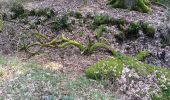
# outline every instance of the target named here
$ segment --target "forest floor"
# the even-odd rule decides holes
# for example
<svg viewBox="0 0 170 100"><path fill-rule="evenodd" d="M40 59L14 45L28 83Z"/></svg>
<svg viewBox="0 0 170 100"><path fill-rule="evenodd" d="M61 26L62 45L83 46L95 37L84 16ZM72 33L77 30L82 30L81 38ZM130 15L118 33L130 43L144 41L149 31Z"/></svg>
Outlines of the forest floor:
<svg viewBox="0 0 170 100"><path fill-rule="evenodd" d="M106 86L109 84L105 84L105 81L98 81L89 79L85 76L84 71L87 67L95 63L100 60L106 59L111 57L110 53L106 52L101 52L103 49L97 51L90 55L83 55L76 47L71 46L67 48L55 49L48 48L42 50L46 51L38 55L32 56L28 55L30 54L19 52L20 53L10 55L9 51L5 51L8 55L4 55L0 56L0 100L64 100L122 100L127 100L127 95L123 93L122 94L116 91L113 91ZM80 0L36 0L24 2L24 7L29 10L40 8L48 7L54 9L56 14L61 15L69 11L77 11L81 12L84 17L89 13L94 15L107 14L112 17L117 19L121 18L125 19L129 22L134 22L147 21L155 27L159 27L167 22L166 8L162 6L152 5L152 14L145 14L134 11L131 11L123 9L114 9L106 6L106 0L91 0L87 2ZM156 47L155 44L156 39L148 39L145 45L141 45L140 38L133 41L126 41L122 44L117 44L111 34L104 33L104 37L106 37L110 39L111 46L117 51L134 57L135 53L133 46L135 45L135 48L143 50L146 49L150 52L154 54L161 52L166 48ZM87 36L90 36L93 40L95 31L90 30L84 26L78 25L73 25L73 29L71 33L67 31L61 31L66 37L70 38L82 43L87 43ZM151 57L152 58L148 58L146 62L152 65L158 66L169 67L168 63L163 62L159 59ZM126 48L130 46L132 50L127 53ZM44 28L44 31L42 28L41 32L46 31L45 33L52 33ZM117 28L111 27L113 29L112 32L117 32ZM170 48L166 49L166 54L170 53ZM80 32L86 33L84 36L80 36Z"/></svg>
<svg viewBox="0 0 170 100"><path fill-rule="evenodd" d="M59 63L47 60L45 56L43 55L39 55L30 59L25 60L25 58L21 57L22 53L20 56L10 57L11 56L5 57L1 56L0 61L0 69L2 69L3 76L0 77L0 100L10 100L8 99L16 100L20 99L21 100L29 99L30 100L59 100L57 99L64 100L76 100L80 99L85 100L107 100L118 99L122 100L126 97L115 92L115 94L104 87L104 82L94 81L96 80L87 79L83 73L82 72L74 71L69 68L70 70L63 72L63 65Z"/></svg>
<svg viewBox="0 0 170 100"><path fill-rule="evenodd" d="M28 2L23 6L28 10L45 7L54 9L55 13L59 16L71 11L75 11L80 12L83 16L87 16L88 14L97 15L108 15L113 18L118 19L124 19L128 22L147 22L152 25L158 30L162 30L160 29L165 26L164 25L168 23L167 15L167 11L168 11L166 7L158 5L152 5L152 13L150 14L142 13L135 11L131 11L124 9L115 9L110 7L106 5L107 0L97 0L99 1L92 0L88 1L70 0L67 1L63 0L44 0L40 1ZM113 34L116 34L120 31L114 26L106 26L109 30L103 34L103 37L109 39L107 40L110 44L115 50L128 55L135 55L136 51L141 50L145 50L145 49L151 53L156 56L156 55L162 53L164 49L167 55L168 54L170 53L170 49L168 46L166 49L161 47L159 41L160 43L160 38L156 38L161 34L155 34L155 38L152 39L147 37L145 40L140 39L143 37L132 40L126 40L122 43L117 43L114 37L113 38ZM96 54L94 53L91 57L87 56L83 56L78 53L77 49L72 48L76 50L72 50L69 48L66 49L48 51L48 53L52 55L55 60L58 60L60 54L64 54L65 56L64 58L66 63L72 63L73 66L80 66L84 68L84 67L104 58L108 58L111 56L110 55L106 53L102 53ZM88 42L87 36L89 36L93 39L95 38L96 30L91 30L85 26L88 26L88 22L87 20L87 24L82 25L81 20L76 20L76 25L71 26L73 27L72 32L61 31L59 34L62 33L66 36L71 39L73 39L79 42L84 43ZM159 59L157 58L151 57L147 59L146 58L146 62L151 64L155 66L160 66L169 67L168 62L164 63ZM86 34L84 34L83 36L79 36L81 32ZM131 49L128 51L125 50L130 47ZM76 58L78 58L80 62L79 61L78 63ZM82 62L86 62L87 64L83 65L84 63ZM144 45L143 41L145 41Z"/></svg>

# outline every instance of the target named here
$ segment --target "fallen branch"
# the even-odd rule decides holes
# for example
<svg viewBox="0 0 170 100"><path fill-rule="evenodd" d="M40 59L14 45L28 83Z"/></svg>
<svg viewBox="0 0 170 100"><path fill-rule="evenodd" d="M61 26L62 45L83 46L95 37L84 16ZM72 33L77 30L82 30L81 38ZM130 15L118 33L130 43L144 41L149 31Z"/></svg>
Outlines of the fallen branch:
<svg viewBox="0 0 170 100"><path fill-rule="evenodd" d="M27 50L30 50L28 49L37 45L41 47L39 48L45 47L49 47L57 49L60 48L64 48L68 46L72 45L79 48L80 52L83 54L88 54L93 52L98 48L103 48L111 52L113 54L111 55L116 55L116 51L112 49L112 47L104 43L96 42L98 43L93 43L90 39L89 37L89 41L88 44L85 45L78 42L74 40L72 40L68 38L67 38L63 35L59 38L61 39L55 39L49 40L49 37L43 34L39 33L35 33L36 35L36 39L37 37L40 41L41 42L36 42L31 44L27 46Z"/></svg>

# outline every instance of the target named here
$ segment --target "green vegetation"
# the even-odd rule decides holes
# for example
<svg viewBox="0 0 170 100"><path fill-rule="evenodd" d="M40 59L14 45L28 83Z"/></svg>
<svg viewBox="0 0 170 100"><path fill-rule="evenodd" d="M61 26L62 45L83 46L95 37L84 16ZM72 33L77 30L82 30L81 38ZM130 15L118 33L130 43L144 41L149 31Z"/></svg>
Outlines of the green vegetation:
<svg viewBox="0 0 170 100"><path fill-rule="evenodd" d="M122 28L122 32L120 34L116 34L115 37L119 42L121 42L126 39L131 38L135 38L139 37L139 31L141 30L146 36L150 38L154 38L156 32L155 28L148 23L147 22L139 23L140 22L136 23L135 22L133 23L128 24L130 25L126 24L128 27L129 28Z"/></svg>
<svg viewBox="0 0 170 100"><path fill-rule="evenodd" d="M98 16L94 16L93 21L93 27L96 28L99 26L104 25L117 25L120 29L120 26L125 26L123 25L127 24L126 20L122 19L116 19L109 17L111 16L105 15L96 15Z"/></svg>
<svg viewBox="0 0 170 100"><path fill-rule="evenodd" d="M24 7L20 4L14 4L10 9L13 14L11 19L2 21L4 20L0 14L0 31L2 30L3 24L6 21L9 26L16 25L14 31L17 35L12 32L12 35L7 33L9 37L16 37L18 39L12 38L12 40L18 41L17 46L22 50L28 51L35 54L41 50L41 48L47 47L57 49L65 48L69 46L77 47L81 54L91 54L100 49L104 52L103 48L108 52L106 56L114 56L103 60L99 61L85 69L85 75L83 74L79 76L76 72L68 73L63 68L61 71L57 71L50 68L46 68L46 66L42 64L38 64L34 62L30 61L20 60L16 58L6 58L0 57L0 77L5 78L5 74L10 74L8 79L10 79L12 75L13 80L5 80L2 83L0 80L0 89L2 89L4 98L8 99L8 97L13 98L17 100L22 99L31 99L39 100L39 98L44 99L51 99L72 100L76 99L99 100L104 100L113 99L113 91L109 93L111 89L104 90L105 88L100 80L110 80L115 80L121 77L125 68L135 71L135 74L139 75L141 79L133 81L145 80L148 76L157 74L154 78L159 79L154 82L160 85L168 83L168 80L163 83L164 80L160 78L164 75L166 79L170 79L170 70L165 68L157 67L147 64L143 62L148 55L149 57L149 52L145 51L139 51L135 57L127 56L119 52L115 51L112 47L118 47L113 45L114 41L101 36L105 36L111 38L113 34L108 33L120 31L120 34L115 36L118 40L123 41L124 39L135 38L139 37L139 31L143 31L146 36L153 38L156 32L155 28L146 22L142 23L138 22L129 22L124 19L115 19L108 15L100 15L92 16L90 15L85 18L81 13L76 11L72 11L68 14L58 17L55 16L55 12L51 8L35 9L31 10L30 12L24 9ZM135 10L146 13L150 13L151 11L150 7L148 0L133 0L137 2L129 8L132 10ZM162 92L160 97L154 96L153 97L154 100L168 100L170 93L170 87L168 84L166 88L162 88ZM113 7L120 8L128 8L124 2L126 0L108 0L109 4ZM73 27L76 27L73 31L69 33L69 29L71 25L70 21L74 23ZM77 38L77 34L84 42L79 42L70 38ZM77 28L79 33L76 32L76 37L72 36ZM88 37L84 32L88 31ZM17 33L19 31L23 30L24 32ZM64 59L64 55L59 61ZM37 99L33 97L38 96ZM10 32L13 28L9 29ZM64 34L60 34L61 31ZM28 34L29 32L29 36L25 36ZM109 35L105 35L106 32ZM11 45L17 45L15 43ZM37 52L31 52L35 50ZM91 25L93 30L91 30ZM93 34L94 31L97 32ZM89 35L90 31L92 33ZM98 60L98 57L95 58ZM8 26L6 29L8 30ZM20 33L22 36L20 37ZM9 40L11 42L11 38ZM109 50L110 55L108 53ZM7 47L11 48L10 46Z"/></svg>
<svg viewBox="0 0 170 100"><path fill-rule="evenodd" d="M14 13L11 17L13 19L19 18L23 18L27 17L28 14L27 13L22 4L16 2L14 3L13 4L10 10Z"/></svg>
<svg viewBox="0 0 170 100"><path fill-rule="evenodd" d="M106 28L102 25L100 26L99 26L97 30L96 35L97 40L99 40L99 39L103 34L106 30Z"/></svg>
<svg viewBox="0 0 170 100"><path fill-rule="evenodd" d="M34 9L30 11L28 11L25 9L24 8L22 4L15 2L17 3L13 3L12 7L10 8L11 12L15 13L12 15L11 16L12 19L17 19L15 18L23 19L27 17L28 16L38 16L36 17L44 16L48 18L54 17L55 14L53 10L49 8L35 9Z"/></svg>
<svg viewBox="0 0 170 100"><path fill-rule="evenodd" d="M86 70L85 72L87 77L90 78L94 79L109 78L113 78L117 77L116 78L121 76L124 65L123 64L121 61L122 60L112 58L110 59L109 59L97 62L97 63L91 66L87 69Z"/></svg>
<svg viewBox="0 0 170 100"><path fill-rule="evenodd" d="M162 98L161 96L160 100L169 100L170 98L170 85L166 85L166 87L162 88Z"/></svg>
<svg viewBox="0 0 170 100"><path fill-rule="evenodd" d="M45 8L41 9L32 9L34 10L30 11L30 15L33 16L45 16L49 18L53 17L55 14L53 10L49 8Z"/></svg>
<svg viewBox="0 0 170 100"><path fill-rule="evenodd" d="M97 39L101 36L103 32L101 31L105 29L101 29L100 30L101 26L108 25L116 25L117 27L121 32L120 34L115 35L115 36L118 41L122 41L126 39L132 38L136 38L139 37L139 30L143 31L144 34L147 34L145 35L151 38L154 38L154 36L156 32L155 28L148 23L146 22L141 23L137 22L129 23L125 20L123 19L116 19L109 17L111 16L105 15L96 15L98 16L94 16L93 21L93 27L94 29L99 28L96 35Z"/></svg>
<svg viewBox="0 0 170 100"><path fill-rule="evenodd" d="M155 34L156 31L155 28L148 23L147 22L144 22L143 26L142 24L142 28L144 33L145 34L149 37L153 38Z"/></svg>
<svg viewBox="0 0 170 100"><path fill-rule="evenodd" d="M110 22L110 17L107 15L98 15L94 17L93 23L94 27L106 24L109 24Z"/></svg>
<svg viewBox="0 0 170 100"><path fill-rule="evenodd" d="M38 64L34 61L29 60L26 62L21 61L17 58L6 58L2 57L0 61L1 61L4 62L3 66L5 66L11 70L7 71L12 71L13 75L13 79L11 80L5 80L2 82L0 82L0 87L4 94L0 98L5 99L3 98L11 99L9 98L16 99L23 99L27 98L32 99L39 99L43 97L47 97L53 99L60 99L62 100L73 99L73 100L78 98L83 99L96 100L100 100L100 98L106 99L108 98L113 99L113 95L109 92L102 91L103 87L101 83L87 78L83 75L78 76L78 75L72 78L69 78L77 74L74 72L70 72L66 74L61 73L60 71L55 71L50 69L44 68L46 67L42 64L43 65ZM22 68L26 70L25 73L23 73L19 72L23 70L19 69ZM51 94L46 94L46 93L50 93ZM6 62L3 61L8 61Z"/></svg>
<svg viewBox="0 0 170 100"><path fill-rule="evenodd" d="M80 52L83 54L89 54L93 52L98 48L104 48L109 51L113 54L114 54L114 50L108 45L104 43L99 42L93 43L90 38L88 38L88 42L87 44L83 44L71 39L67 38L63 35L58 39L52 39L48 36L40 33L36 33L32 34L38 39L38 41L31 44L24 44L22 49L24 49L24 50L34 54L38 52L30 52L29 50L30 48L38 45L38 47L39 45L41 49L43 47L47 47L56 48L54 49L62 48L72 45L78 48L79 48Z"/></svg>
<svg viewBox="0 0 170 100"><path fill-rule="evenodd" d="M117 25L119 29L121 27L119 26L124 26L124 25L129 23L124 19L120 18L122 19L116 19L112 18L110 19L111 25Z"/></svg>
<svg viewBox="0 0 170 100"><path fill-rule="evenodd" d="M78 19L82 18L82 14L79 12L75 11L71 11L69 14L69 15Z"/></svg>
<svg viewBox="0 0 170 100"><path fill-rule="evenodd" d="M131 23L126 31L125 37L128 38L138 37L139 35L139 31L141 28L141 27L139 23Z"/></svg>
<svg viewBox="0 0 170 100"><path fill-rule="evenodd" d="M165 85L166 86L162 87L162 90L161 95L157 96L155 95L151 96L152 100L169 100L170 98L170 85Z"/></svg>
<svg viewBox="0 0 170 100"><path fill-rule="evenodd" d="M117 52L117 53L115 52L113 56L115 57L114 59L104 60L105 61L100 61L86 69L86 73L87 77L91 78L95 78L96 77L96 73L98 73L97 76L99 76L96 78L100 77L98 78L105 76L107 74L108 74L107 72L117 69L119 69L118 72L119 73L123 71L121 70L127 66L129 67L127 68L133 69L141 76L145 77L146 76L153 73L157 70L158 71L160 71L159 75L158 75L159 77L161 72L161 75L165 75L166 78L170 79L170 70L163 68L158 67L154 67L152 66L141 62L135 58L126 56L126 55L121 54ZM106 73L102 74L104 73L99 73L102 70L107 70L106 71ZM115 74L117 73L111 73L111 74L109 73L109 75ZM107 65L107 67L105 67L103 66ZM123 66L119 65L122 64ZM104 67L104 69L102 68ZM120 70L119 68L120 66ZM112 77L114 77L113 75Z"/></svg>
<svg viewBox="0 0 170 100"><path fill-rule="evenodd" d="M58 31L65 29L68 29L70 25L70 23L68 21L68 17L65 15L61 17L56 19L56 20L51 23L50 24L53 30Z"/></svg>
<svg viewBox="0 0 170 100"><path fill-rule="evenodd" d="M122 72L125 67L127 67L131 69L134 69L139 76L145 77L154 73L158 71L160 73L156 73L156 78L160 78L160 76L165 76L166 79L164 80L159 80L155 82L160 85L160 86L165 84L169 82L168 80L170 79L170 70L165 68L157 67L152 66L141 62L135 58L126 56L122 54L118 53L117 54L113 56L115 56L115 58L112 58L100 61L95 64L88 67L85 71L86 76L89 78L97 80L106 79L114 79L114 80L118 78L122 75ZM170 98L170 86L168 85L166 85L165 88L162 88L162 92L159 95L159 97L155 96L151 96L152 100L169 100ZM143 58L143 55L142 57L140 56L139 58ZM167 81L165 80L168 79Z"/></svg>
<svg viewBox="0 0 170 100"><path fill-rule="evenodd" d="M125 8L123 9L130 8L128 9L139 11L145 13L150 13L151 11L151 9L149 5L149 1L147 0L134 0L132 4L130 5L129 5L125 3L127 1L123 0L108 0L108 4L115 8Z"/></svg>
<svg viewBox="0 0 170 100"><path fill-rule="evenodd" d="M170 39L169 41L170 33L165 33L160 35L161 43L163 45L170 44Z"/></svg>
<svg viewBox="0 0 170 100"><path fill-rule="evenodd" d="M80 37L82 37L84 34L84 32L79 32Z"/></svg>
<svg viewBox="0 0 170 100"><path fill-rule="evenodd" d="M143 51L139 51L136 55L135 57L140 61L144 61L147 56L149 56L149 52L145 50Z"/></svg>

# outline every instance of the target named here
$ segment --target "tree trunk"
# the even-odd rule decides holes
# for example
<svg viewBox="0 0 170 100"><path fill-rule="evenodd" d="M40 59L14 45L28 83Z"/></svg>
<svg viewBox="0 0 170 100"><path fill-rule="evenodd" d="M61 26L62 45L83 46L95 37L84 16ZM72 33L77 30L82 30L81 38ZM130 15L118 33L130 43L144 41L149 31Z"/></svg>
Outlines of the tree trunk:
<svg viewBox="0 0 170 100"><path fill-rule="evenodd" d="M139 11L145 13L150 13L151 12L151 8L149 6L149 1L147 0L108 0L108 4L112 5L112 7L117 8L123 8L128 9L126 8L133 10Z"/></svg>

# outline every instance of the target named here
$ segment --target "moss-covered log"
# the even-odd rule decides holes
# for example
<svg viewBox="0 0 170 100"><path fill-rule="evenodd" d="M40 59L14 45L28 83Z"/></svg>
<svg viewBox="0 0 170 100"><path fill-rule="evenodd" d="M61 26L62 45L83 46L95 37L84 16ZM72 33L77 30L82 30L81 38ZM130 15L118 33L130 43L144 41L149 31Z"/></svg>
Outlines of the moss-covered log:
<svg viewBox="0 0 170 100"><path fill-rule="evenodd" d="M108 0L108 4L115 8L125 8L126 9L127 8L133 10L139 11L145 13L150 13L151 11L150 5L149 4L149 0Z"/></svg>
<svg viewBox="0 0 170 100"><path fill-rule="evenodd" d="M30 49L31 48L35 46L39 46L40 48L45 47L49 47L57 49L60 48L64 48L68 46L72 45L78 48L79 48L80 52L83 54L88 54L93 52L98 48L103 48L109 51L114 55L115 55L115 51L111 48L111 46L104 44L106 43L101 43L99 42L93 43L89 37L88 44L83 44L71 39L67 38L63 35L58 39L54 38L56 39L50 39L50 37L48 37L48 36L41 33L37 33L39 32L32 34L36 37L34 38L37 38L37 42L35 42L31 44L23 44L25 45L21 46L21 50L24 50L34 54L35 53L39 52L38 51L34 52L31 52Z"/></svg>

